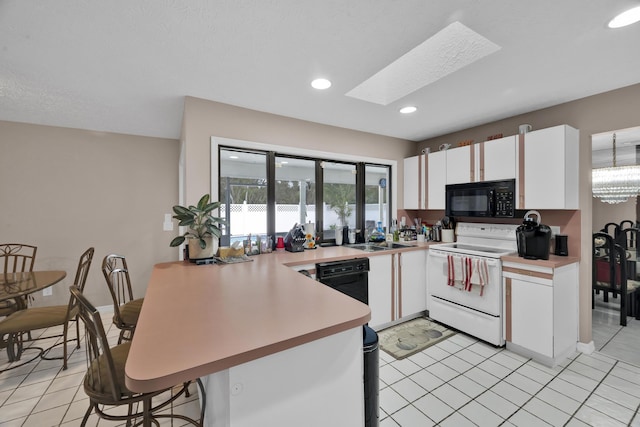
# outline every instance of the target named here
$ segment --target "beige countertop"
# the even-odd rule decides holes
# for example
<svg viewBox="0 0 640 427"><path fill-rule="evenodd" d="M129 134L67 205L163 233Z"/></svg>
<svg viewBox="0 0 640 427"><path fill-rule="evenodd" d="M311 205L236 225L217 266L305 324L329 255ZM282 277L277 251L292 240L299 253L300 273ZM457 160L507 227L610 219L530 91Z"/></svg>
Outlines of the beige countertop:
<svg viewBox="0 0 640 427"><path fill-rule="evenodd" d="M223 265L196 265L185 262L160 263L154 266L126 366L126 386L134 391L143 392L164 388L216 372L365 324L370 320L370 308L356 300L339 293L287 267L326 261L391 254L400 250L390 250L370 253L342 246L306 250L300 253L276 252L252 257L252 262ZM402 251L426 249L428 244L415 245Z"/></svg>
<svg viewBox="0 0 640 427"><path fill-rule="evenodd" d="M509 262L529 265L549 268L553 269L579 262L581 258L570 256L557 256L552 254L549 256L549 260L536 260L526 259L517 255L517 253L510 255L502 256L501 259L504 262Z"/></svg>

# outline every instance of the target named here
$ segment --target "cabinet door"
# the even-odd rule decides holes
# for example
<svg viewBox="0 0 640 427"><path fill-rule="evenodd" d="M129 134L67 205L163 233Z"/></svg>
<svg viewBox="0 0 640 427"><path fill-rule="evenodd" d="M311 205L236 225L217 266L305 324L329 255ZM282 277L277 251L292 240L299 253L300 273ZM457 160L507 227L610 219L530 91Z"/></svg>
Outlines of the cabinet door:
<svg viewBox="0 0 640 427"><path fill-rule="evenodd" d="M424 162L424 156L420 155L404 159L404 178L403 182L404 192L404 209L424 209L425 205L424 192L424 168L422 167Z"/></svg>
<svg viewBox="0 0 640 427"><path fill-rule="evenodd" d="M507 340L509 340L509 328L511 333L510 342L549 357L553 357L553 286L528 281L524 278L505 278L505 290L507 321L511 323L506 325L507 333Z"/></svg>
<svg viewBox="0 0 640 427"><path fill-rule="evenodd" d="M400 297L400 305L398 308L398 317L403 317L422 312L426 310L427 297L426 286L426 251L413 251L398 253L400 269L398 285Z"/></svg>
<svg viewBox="0 0 640 427"><path fill-rule="evenodd" d="M371 318L369 325L374 329L379 326L391 322L393 309L392 304L394 301L392 285L392 255L380 255L369 257L370 267L370 271L368 276L369 294L369 304L371 311Z"/></svg>
<svg viewBox="0 0 640 427"><path fill-rule="evenodd" d="M472 145L446 150L446 184L470 183L474 181L474 170L473 145Z"/></svg>
<svg viewBox="0 0 640 427"><path fill-rule="evenodd" d="M481 147L480 160L480 169L479 180L486 181L512 179L516 178L516 136L510 136L504 138L483 142Z"/></svg>
<svg viewBox="0 0 640 427"><path fill-rule="evenodd" d="M578 131L565 125L554 127L531 132L524 135L524 173L520 175L524 182L524 209L578 209Z"/></svg>
<svg viewBox="0 0 640 427"><path fill-rule="evenodd" d="M447 151L434 152L427 155L427 209L445 209L445 190L447 165L446 161L447 157Z"/></svg>

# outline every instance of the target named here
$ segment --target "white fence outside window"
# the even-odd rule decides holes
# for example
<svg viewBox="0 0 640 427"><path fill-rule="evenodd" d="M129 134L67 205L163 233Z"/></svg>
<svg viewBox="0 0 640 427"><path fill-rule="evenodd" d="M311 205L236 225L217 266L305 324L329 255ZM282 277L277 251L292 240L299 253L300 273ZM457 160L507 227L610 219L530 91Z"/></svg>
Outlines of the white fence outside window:
<svg viewBox="0 0 640 427"><path fill-rule="evenodd" d="M267 204L243 204L230 204L230 234L233 236L241 236L261 234L267 234L266 226ZM279 232L285 232L291 229L295 223L301 223L300 212L300 205L286 204L276 204L276 230ZM339 225L340 222L337 215L326 203L323 207L325 229L329 229L331 225ZM377 218L381 207L377 204L367 204L365 208L366 210L365 218ZM310 222L315 223L315 205L308 205L307 210L307 214L304 223ZM352 214L348 221L349 228L355 228L355 204L351 204ZM221 216L224 216L226 205L221 205L220 212ZM382 209L386 216L388 209L385 203ZM387 217L381 219L385 225Z"/></svg>

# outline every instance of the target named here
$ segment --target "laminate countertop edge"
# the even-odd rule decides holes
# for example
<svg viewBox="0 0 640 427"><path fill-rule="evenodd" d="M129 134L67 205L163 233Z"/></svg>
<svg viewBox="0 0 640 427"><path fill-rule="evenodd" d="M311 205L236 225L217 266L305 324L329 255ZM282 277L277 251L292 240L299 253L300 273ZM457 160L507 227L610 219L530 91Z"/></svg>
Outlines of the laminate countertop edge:
<svg viewBox="0 0 640 427"><path fill-rule="evenodd" d="M400 251L426 250L427 244L413 247L369 253L346 247L331 247L297 253L274 253L255 256L251 262L223 265L196 265L185 262L160 263L154 266L125 369L125 384L132 391L147 392L165 388L217 372L366 324L372 316L368 306L300 274L288 266L332 260L367 257L396 253Z"/></svg>

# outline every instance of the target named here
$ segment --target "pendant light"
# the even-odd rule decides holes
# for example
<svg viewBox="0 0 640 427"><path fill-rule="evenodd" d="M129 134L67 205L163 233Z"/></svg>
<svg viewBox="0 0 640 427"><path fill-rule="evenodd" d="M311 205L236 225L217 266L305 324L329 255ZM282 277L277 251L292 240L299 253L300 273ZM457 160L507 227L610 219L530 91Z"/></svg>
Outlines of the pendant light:
<svg viewBox="0 0 640 427"><path fill-rule="evenodd" d="M618 204L626 201L631 197L636 197L640 192L640 165L620 166L616 166L616 134L613 132L613 150L613 167L600 168L592 170L592 189L593 197L597 197L603 202L611 204Z"/></svg>

